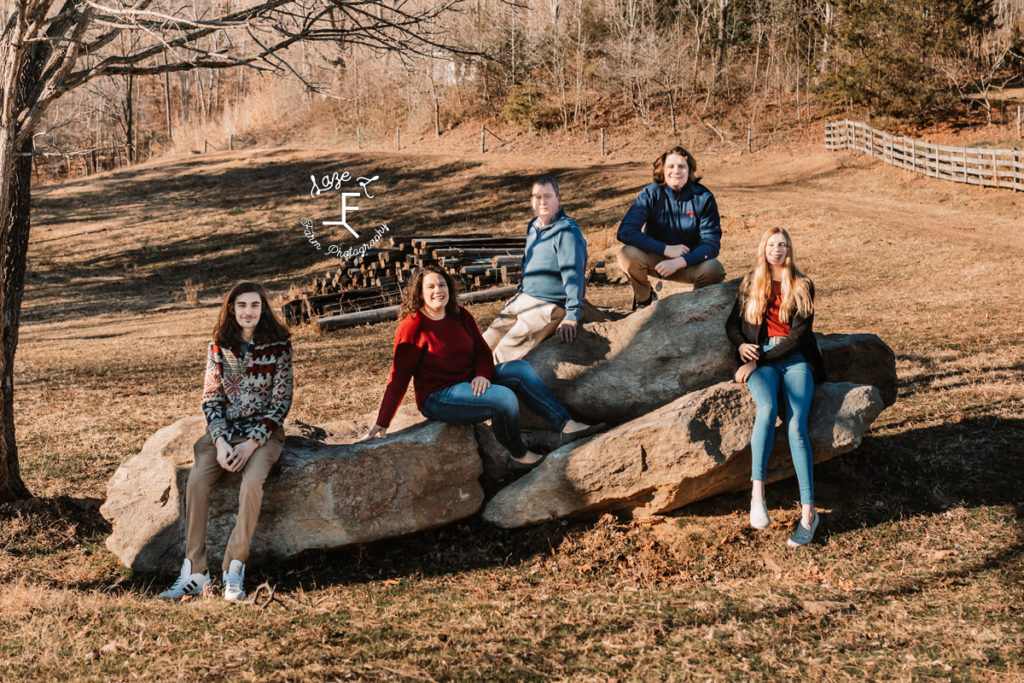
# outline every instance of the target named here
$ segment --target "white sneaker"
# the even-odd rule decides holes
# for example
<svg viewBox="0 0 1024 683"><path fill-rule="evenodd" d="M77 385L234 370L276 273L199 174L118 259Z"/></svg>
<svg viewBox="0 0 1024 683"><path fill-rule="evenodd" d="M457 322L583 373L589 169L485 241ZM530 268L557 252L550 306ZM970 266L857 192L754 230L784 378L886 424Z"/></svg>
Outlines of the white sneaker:
<svg viewBox="0 0 1024 683"><path fill-rule="evenodd" d="M201 594L205 586L209 585L211 578L208 571L201 573L192 573L191 561L186 558L183 562L180 574L176 581L170 588L159 595L160 598L167 599L179 599L185 596L193 596Z"/></svg>
<svg viewBox="0 0 1024 683"><path fill-rule="evenodd" d="M750 525L756 529L765 529L769 527L771 523L768 513L766 502L763 499L756 503L752 498L750 508Z"/></svg>
<svg viewBox="0 0 1024 683"><path fill-rule="evenodd" d="M227 601L241 601L245 599L246 595L243 584L244 583L245 565L241 561L235 560L231 560L228 571L223 572L224 596Z"/></svg>

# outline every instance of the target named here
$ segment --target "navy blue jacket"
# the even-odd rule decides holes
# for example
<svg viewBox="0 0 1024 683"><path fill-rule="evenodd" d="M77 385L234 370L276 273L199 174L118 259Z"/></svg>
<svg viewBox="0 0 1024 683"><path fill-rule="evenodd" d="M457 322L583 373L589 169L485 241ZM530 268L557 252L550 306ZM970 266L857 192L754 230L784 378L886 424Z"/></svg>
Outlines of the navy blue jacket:
<svg viewBox="0 0 1024 683"><path fill-rule="evenodd" d="M566 320L579 323L582 315L585 298L585 272L587 257L587 244L577 224L561 208L547 226L538 226L539 221L536 217L528 224L526 245L522 262L522 273L519 290L538 299L561 306L566 309Z"/></svg>
<svg viewBox="0 0 1024 683"><path fill-rule="evenodd" d="M687 267L718 257L721 241L721 226L717 204L711 192L701 184L689 182L678 192L665 185L653 182L641 191L619 226L617 237L619 241L636 247L646 252L663 255L666 245L685 245L691 250L683 256Z"/></svg>

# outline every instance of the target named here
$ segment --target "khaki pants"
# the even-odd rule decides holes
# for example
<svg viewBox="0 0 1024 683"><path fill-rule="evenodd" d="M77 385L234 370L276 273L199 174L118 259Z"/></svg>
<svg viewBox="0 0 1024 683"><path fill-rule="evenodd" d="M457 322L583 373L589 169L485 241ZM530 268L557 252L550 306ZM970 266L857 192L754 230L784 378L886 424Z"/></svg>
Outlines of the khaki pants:
<svg viewBox="0 0 1024 683"><path fill-rule="evenodd" d="M660 262L667 259L662 255L646 252L632 245L624 245L618 255L618 263L631 284L636 301L641 302L647 301L651 295L650 276L660 277L653 268ZM693 284L695 289L722 282L725 276L724 268L717 259L709 259L701 263L680 269L667 278L672 281Z"/></svg>
<svg viewBox="0 0 1024 683"><path fill-rule="evenodd" d="M222 563L223 570L228 571L231 560L238 560L245 564L248 557L250 543L258 518L263 496L263 484L272 466L279 458L285 438L284 429L278 428L265 443L254 451L244 466L239 494L239 507L236 522L229 539ZM202 573L208 569L206 546L207 527L211 487L225 471L217 461L217 450L210 436L207 432L194 445L195 462L188 479L186 494L186 556L191 562L193 573ZM241 443L246 438L237 436L230 441L231 445Z"/></svg>
<svg viewBox="0 0 1024 683"><path fill-rule="evenodd" d="M551 336L565 317L566 313L565 309L555 304L543 301L519 291L505 306L483 334L485 340L494 353L495 362L500 363L520 359L545 339Z"/></svg>

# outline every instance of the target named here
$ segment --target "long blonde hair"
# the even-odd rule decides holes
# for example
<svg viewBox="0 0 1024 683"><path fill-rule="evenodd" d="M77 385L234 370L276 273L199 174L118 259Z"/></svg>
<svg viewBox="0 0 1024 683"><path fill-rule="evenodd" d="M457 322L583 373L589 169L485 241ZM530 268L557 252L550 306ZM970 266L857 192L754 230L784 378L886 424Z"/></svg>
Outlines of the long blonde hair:
<svg viewBox="0 0 1024 683"><path fill-rule="evenodd" d="M740 286L740 297L743 307L743 317L750 324L759 325L763 323L768 301L771 294L771 267L766 256L766 244L773 235L781 234L784 238L787 246L787 252L782 265L780 316L780 322L789 323L796 315L805 318L813 314L813 301L811 292L812 282L795 265L792 241L788 232L780 227L773 227L764 232L760 241L754 267L744 278Z"/></svg>

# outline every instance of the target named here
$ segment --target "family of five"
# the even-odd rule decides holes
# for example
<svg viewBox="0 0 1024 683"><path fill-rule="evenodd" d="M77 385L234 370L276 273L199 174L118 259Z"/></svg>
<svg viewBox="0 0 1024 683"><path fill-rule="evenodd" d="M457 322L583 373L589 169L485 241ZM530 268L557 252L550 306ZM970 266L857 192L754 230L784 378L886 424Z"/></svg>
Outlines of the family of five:
<svg viewBox="0 0 1024 683"><path fill-rule="evenodd" d="M578 225L564 212L556 179L541 175L531 186L531 206L536 216L528 223L519 289L482 334L470 311L458 303L456 282L436 264L420 268L404 287L392 365L377 417L366 438L384 437L411 380L418 409L426 418L461 425L490 420L496 439L510 452L512 469L529 470L546 456L526 447L519 430L519 401L558 428L562 445L592 435L606 427L573 419L523 356L556 332L563 343L572 343L579 333L585 308L587 244ZM229 292L221 307L208 350L202 405L209 429L194 446L195 463L187 481L185 509L186 548L179 578L161 597L172 598L198 594L210 583L206 544L210 488L224 471L242 473L238 512L222 561L224 598L244 600L245 565L262 500L263 483L284 446L283 423L292 401L292 352L289 332L272 309L260 284L242 281ZM744 277L725 325L739 364L734 380L746 384L757 406L751 442L751 526L762 530L770 524L763 486L778 418L783 415L801 497L802 519L787 543L796 547L811 543L819 520L814 508L811 450L806 427L815 383L824 381L823 363L812 331L814 285L795 265L791 238L783 228L765 231L749 272ZM711 192L699 183L695 159L678 145L656 157L652 183L642 189L618 227L619 264L632 289L634 311L657 300L650 276L692 284L695 289L722 282L726 272L718 259L722 232L717 204Z"/></svg>

